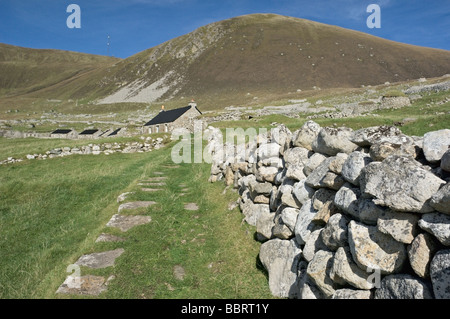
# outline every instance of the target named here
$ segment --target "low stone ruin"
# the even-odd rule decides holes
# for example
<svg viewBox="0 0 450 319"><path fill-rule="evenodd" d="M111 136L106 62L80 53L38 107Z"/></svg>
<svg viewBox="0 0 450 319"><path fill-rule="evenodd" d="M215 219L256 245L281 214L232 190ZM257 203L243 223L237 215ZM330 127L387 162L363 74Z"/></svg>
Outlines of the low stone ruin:
<svg viewBox="0 0 450 319"><path fill-rule="evenodd" d="M42 154L29 154L24 158L20 158L8 157L7 159L0 161L0 165L17 163L22 162L26 159L29 160L42 160L60 157L64 157L74 155L98 155L102 154L109 155L116 153L140 153L149 152L155 149L159 149L163 147L164 138L151 139L153 138L149 138L142 142L111 143L97 144L91 144L79 147L65 147L52 149Z"/></svg>
<svg viewBox="0 0 450 319"><path fill-rule="evenodd" d="M450 299L450 129L427 133L422 137L407 136L394 126L371 127L355 131L348 128L335 128L321 127L313 121L308 121L299 130L292 132L282 125L265 134L258 135L244 145L236 146L224 143L220 130L210 127L208 150L212 155L211 182L222 180L239 191L238 203L246 222L256 227L256 238L262 242L259 257L269 276L269 287L274 296L285 298L314 299L373 299Z"/></svg>

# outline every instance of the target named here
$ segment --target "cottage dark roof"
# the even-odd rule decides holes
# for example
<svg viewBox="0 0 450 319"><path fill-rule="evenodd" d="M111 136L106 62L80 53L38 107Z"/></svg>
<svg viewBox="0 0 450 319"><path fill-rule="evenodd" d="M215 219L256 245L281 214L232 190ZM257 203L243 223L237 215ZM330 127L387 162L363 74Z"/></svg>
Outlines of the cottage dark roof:
<svg viewBox="0 0 450 319"><path fill-rule="evenodd" d="M90 130L86 130L80 133L80 135L92 135L96 133L97 132L99 131L96 129L92 129Z"/></svg>
<svg viewBox="0 0 450 319"><path fill-rule="evenodd" d="M172 123L188 111L191 107L192 106L187 106L182 108L171 110L166 111L164 110L162 111L150 121L144 126L148 126L167 123Z"/></svg>
<svg viewBox="0 0 450 319"><path fill-rule="evenodd" d="M69 129L58 129L54 131L50 134L68 134L73 131Z"/></svg>
<svg viewBox="0 0 450 319"><path fill-rule="evenodd" d="M116 136L121 129L121 128L117 129L115 131L108 135L109 136Z"/></svg>

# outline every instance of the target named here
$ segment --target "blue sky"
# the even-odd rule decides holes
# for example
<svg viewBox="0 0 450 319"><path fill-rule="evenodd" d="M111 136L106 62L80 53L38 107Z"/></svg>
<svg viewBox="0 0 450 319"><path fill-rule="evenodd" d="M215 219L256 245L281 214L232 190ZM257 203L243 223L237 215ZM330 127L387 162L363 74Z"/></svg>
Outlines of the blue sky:
<svg viewBox="0 0 450 319"><path fill-rule="evenodd" d="M273 13L307 19L360 31L391 40L417 45L450 50L450 0L297 0L0 0L0 42L26 47L59 49L103 55L107 55L107 35L111 36L110 55L125 58L174 38L190 32L203 25L241 15L255 13ZM372 3L381 5L381 29L369 29L366 24L366 20L369 15L366 11L367 6ZM81 29L69 29L65 23L69 15L66 10L70 4L78 4L81 9Z"/></svg>

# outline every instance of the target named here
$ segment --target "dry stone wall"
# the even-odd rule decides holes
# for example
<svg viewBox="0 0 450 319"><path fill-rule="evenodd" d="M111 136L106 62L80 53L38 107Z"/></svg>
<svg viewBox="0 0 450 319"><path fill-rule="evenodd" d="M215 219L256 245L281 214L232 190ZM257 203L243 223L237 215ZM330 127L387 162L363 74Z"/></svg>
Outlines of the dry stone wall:
<svg viewBox="0 0 450 319"><path fill-rule="evenodd" d="M382 299L407 299L450 298L450 162L450 129L427 133L422 137L407 136L394 126L371 127L355 131L348 128L321 127L313 121L309 121L294 133L282 125L265 134L258 135L243 147L224 144L220 130L211 127L207 129L209 136L208 151L212 154L211 182L222 180L228 185L232 185L240 192L238 203L246 222L256 227L256 238L262 242L259 257L268 273L270 290L276 297L307 299L335 298Z"/></svg>
<svg viewBox="0 0 450 319"><path fill-rule="evenodd" d="M55 148L40 154L35 153L33 154L28 154L23 158L7 157L9 158L0 161L0 165L13 164L22 162L26 160L43 160L60 157L65 157L73 155L98 155L102 154L109 155L116 153L122 153L126 154L133 153L142 153L147 152L164 147L163 138L154 139L149 136L145 141L141 142L110 143L94 144L90 144L78 147L69 147Z"/></svg>

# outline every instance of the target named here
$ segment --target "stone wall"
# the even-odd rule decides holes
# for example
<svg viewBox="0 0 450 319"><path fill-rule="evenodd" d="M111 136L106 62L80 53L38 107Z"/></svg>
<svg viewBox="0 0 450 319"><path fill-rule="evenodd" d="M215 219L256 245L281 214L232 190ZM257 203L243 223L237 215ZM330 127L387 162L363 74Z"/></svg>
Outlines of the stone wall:
<svg viewBox="0 0 450 319"><path fill-rule="evenodd" d="M23 158L7 157L9 158L0 161L0 165L13 164L22 162L25 160L43 160L60 157L65 157L73 155L98 155L102 154L109 155L116 153L122 153L126 154L133 153L140 153L149 152L155 149L156 150L164 147L163 138L152 139L150 136L142 142L111 143L95 144L91 144L79 147L65 147L52 149L41 154L28 154Z"/></svg>
<svg viewBox="0 0 450 319"><path fill-rule="evenodd" d="M381 126L354 131L348 128L335 128L321 127L313 121L309 121L300 129L292 133L282 125L265 134L258 135L243 147L224 144L220 130L210 127L208 149L212 156L211 181L224 180L226 185L234 186L239 192L238 204L246 222L256 227L256 238L262 242L259 257L268 273L270 290L276 297L307 299L349 298L368 299L405 299L450 298L450 130L431 132L421 137L405 136L397 127Z"/></svg>

